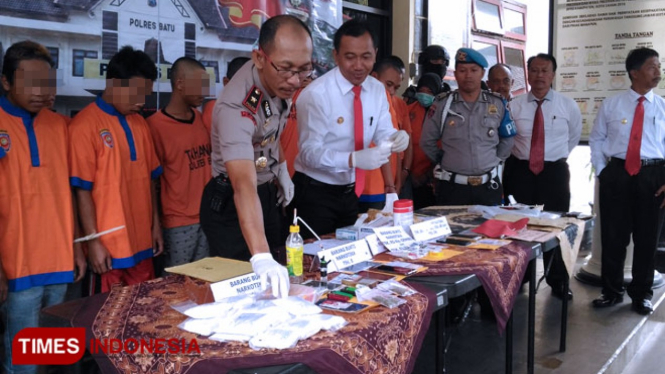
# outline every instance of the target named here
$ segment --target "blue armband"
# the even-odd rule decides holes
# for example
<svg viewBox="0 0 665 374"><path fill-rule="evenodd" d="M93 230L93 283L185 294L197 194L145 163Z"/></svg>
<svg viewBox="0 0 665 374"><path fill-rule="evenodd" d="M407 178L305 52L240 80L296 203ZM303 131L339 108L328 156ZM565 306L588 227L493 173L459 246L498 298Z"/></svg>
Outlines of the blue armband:
<svg viewBox="0 0 665 374"><path fill-rule="evenodd" d="M504 99L504 115L502 119L501 123L498 129L499 135L502 138L509 138L517 135L516 127L506 103Z"/></svg>

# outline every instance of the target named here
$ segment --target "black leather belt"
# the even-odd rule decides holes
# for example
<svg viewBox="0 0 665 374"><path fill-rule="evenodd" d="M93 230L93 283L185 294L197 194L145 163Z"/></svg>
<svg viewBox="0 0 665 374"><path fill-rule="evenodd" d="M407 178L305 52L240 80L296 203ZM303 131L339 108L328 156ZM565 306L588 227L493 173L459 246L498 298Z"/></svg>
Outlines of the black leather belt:
<svg viewBox="0 0 665 374"><path fill-rule="evenodd" d="M665 166L665 159L642 159L641 162L641 166ZM613 157L612 156L611 161L616 162L623 164L625 163L625 160L620 158Z"/></svg>
<svg viewBox="0 0 665 374"><path fill-rule="evenodd" d="M310 185L336 192L337 193L347 194L350 193L355 193L355 183L348 184L344 185L335 185L322 182L314 179L308 176L303 173L297 172L300 176L299 178L302 178L304 182ZM296 175L294 175L294 179L296 179Z"/></svg>

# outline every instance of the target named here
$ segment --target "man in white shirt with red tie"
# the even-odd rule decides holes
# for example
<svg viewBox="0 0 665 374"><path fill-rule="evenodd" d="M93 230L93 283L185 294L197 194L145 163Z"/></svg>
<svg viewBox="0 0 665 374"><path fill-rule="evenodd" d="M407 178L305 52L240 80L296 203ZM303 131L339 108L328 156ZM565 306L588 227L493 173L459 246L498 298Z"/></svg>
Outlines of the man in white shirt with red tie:
<svg viewBox="0 0 665 374"><path fill-rule="evenodd" d="M299 138L299 153L295 161L295 173L293 177L295 196L291 206L297 209L297 214L305 220L317 234L331 233L337 228L353 224L357 218L358 208L358 197L363 191L365 170L373 170L386 163L391 152L403 152L408 145L408 134L403 130L396 131L392 125L387 94L384 85L370 75L376 58L376 39L365 22L352 19L343 24L335 34L333 55L337 66L313 82L300 94L297 104L297 118ZM303 232L305 238L313 236L308 232ZM369 148L371 141L379 146Z"/></svg>
<svg viewBox="0 0 665 374"><path fill-rule="evenodd" d="M568 212L570 205L570 175L567 159L570 153L580 140L582 128L582 117L578 106L573 100L555 91L551 87L557 68L556 59L551 55L542 53L527 59L528 81L532 91L515 98L510 103L511 113L516 125L517 133L511 155L506 161L503 180L505 197L511 195L520 203L532 205L544 205L545 210L559 212ZM565 287L570 278L558 249L543 253L544 268L549 269L546 273L546 280L552 291L552 295L558 298L572 298L572 292Z"/></svg>
<svg viewBox="0 0 665 374"><path fill-rule="evenodd" d="M664 216L663 199L665 188L665 100L653 91L661 81L661 66L658 53L650 48L640 48L630 51L626 59L626 70L631 81L631 89L604 100L596 118L590 137L591 155L592 164L598 177L602 243L601 274L603 285L601 297L593 301L593 307L608 307L622 302L624 293L623 272L627 246L632 235L634 246L632 270L632 280L626 290L632 301L632 310L643 315L649 314L654 310L651 301L657 243Z"/></svg>

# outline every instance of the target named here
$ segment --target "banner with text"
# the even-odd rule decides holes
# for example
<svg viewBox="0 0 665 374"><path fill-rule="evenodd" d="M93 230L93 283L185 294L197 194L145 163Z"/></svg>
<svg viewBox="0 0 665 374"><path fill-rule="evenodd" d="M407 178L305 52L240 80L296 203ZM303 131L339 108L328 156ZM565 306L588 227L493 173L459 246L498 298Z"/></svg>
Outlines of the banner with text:
<svg viewBox="0 0 665 374"><path fill-rule="evenodd" d="M650 47L660 52L661 58L665 52L665 1L617 1L555 0L553 9L555 24L553 38L553 52L558 62L555 83L556 89L576 101L583 116L583 125L582 140L587 140L597 113L604 99L630 88L630 80L625 69L625 59L630 50L640 47ZM661 81L655 92L659 95L665 94L665 81Z"/></svg>

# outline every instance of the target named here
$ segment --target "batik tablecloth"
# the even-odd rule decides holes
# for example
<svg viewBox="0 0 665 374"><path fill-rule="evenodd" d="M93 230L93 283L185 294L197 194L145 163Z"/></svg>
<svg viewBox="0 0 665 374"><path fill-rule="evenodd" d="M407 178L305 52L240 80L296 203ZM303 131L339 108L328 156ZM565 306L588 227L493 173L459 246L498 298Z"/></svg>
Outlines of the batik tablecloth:
<svg viewBox="0 0 665 374"><path fill-rule="evenodd" d="M128 354L124 353L93 355L104 373L225 373L231 369L263 367L293 363L304 363L319 373L364 373L389 374L410 373L429 325L435 303L435 295L422 286L412 285L420 292L406 298L408 302L392 310L380 306L358 314L342 314L350 324L336 332L320 332L308 339L299 342L294 348L282 350L270 349L253 350L245 343L221 343L181 330L176 326L187 318L169 306L189 298L184 276L174 275L133 286L113 289L110 293L93 296L87 300L72 321L75 327L85 327L89 338L144 339L155 338L197 340L202 355L169 354L157 355Z"/></svg>

